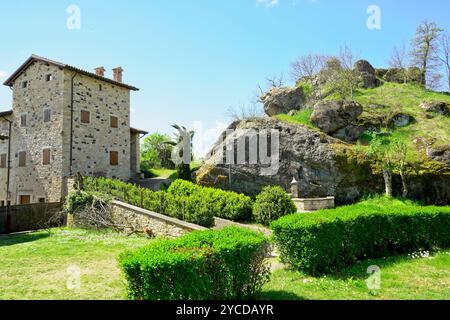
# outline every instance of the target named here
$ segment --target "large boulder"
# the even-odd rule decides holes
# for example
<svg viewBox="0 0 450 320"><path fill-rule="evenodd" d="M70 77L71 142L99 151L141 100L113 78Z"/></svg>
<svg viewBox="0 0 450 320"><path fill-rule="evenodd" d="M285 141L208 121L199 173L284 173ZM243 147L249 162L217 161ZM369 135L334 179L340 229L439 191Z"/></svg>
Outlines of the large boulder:
<svg viewBox="0 0 450 320"><path fill-rule="evenodd" d="M355 70L359 78L361 85L362 88L374 88L380 86L381 82L377 79L376 72L373 66L366 60L359 60L355 63L354 67L354 71Z"/></svg>
<svg viewBox="0 0 450 320"><path fill-rule="evenodd" d="M343 101L331 100L333 101L324 101L317 103L314 107L314 111L310 119L312 123L322 131L328 134L333 133L349 125L363 113L363 106L357 102L341 100Z"/></svg>
<svg viewBox="0 0 450 320"><path fill-rule="evenodd" d="M435 113L440 114L444 116L450 116L450 109L449 104L448 104L444 102L434 101L432 102L423 102L420 106L422 109L428 113Z"/></svg>
<svg viewBox="0 0 450 320"><path fill-rule="evenodd" d="M197 172L197 182L202 185L219 187L253 195L258 194L265 185L279 185L289 191L293 176L299 183L301 197L314 197L335 196L338 203L346 203L354 201L365 193L371 193L383 186L381 178L377 176L373 176L369 164L360 163L348 156L345 151L351 146L315 130L270 118L262 118L245 120L233 123L228 129L234 132L234 136L229 133L225 139L221 138L216 144L210 154L205 161L205 165ZM265 130L276 130L279 134L279 162L277 162L278 170L274 171L269 175L263 173L263 169L269 165L253 164L223 164L223 153L219 150L226 150L231 147L235 149L234 159L244 152L238 153L235 146L240 139L246 139L249 130L266 136ZM261 136L257 139L248 141L261 141ZM246 153L250 147L246 144ZM249 161L250 157L244 157Z"/></svg>
<svg viewBox="0 0 450 320"><path fill-rule="evenodd" d="M274 116L280 114L286 114L292 110L299 110L303 109L306 103L306 98L302 87L274 87L262 95L260 99L264 106L265 113L269 116Z"/></svg>

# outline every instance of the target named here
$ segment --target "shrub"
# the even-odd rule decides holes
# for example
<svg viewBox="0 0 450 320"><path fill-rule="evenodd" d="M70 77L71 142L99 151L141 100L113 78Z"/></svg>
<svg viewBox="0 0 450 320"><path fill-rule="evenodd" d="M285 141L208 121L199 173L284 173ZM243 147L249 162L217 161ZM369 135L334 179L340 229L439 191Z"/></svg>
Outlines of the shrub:
<svg viewBox="0 0 450 320"><path fill-rule="evenodd" d="M262 192L257 196L253 208L253 214L256 221L264 225L269 225L273 221L285 215L295 213L297 209L291 198L281 187L275 186L270 186L264 188Z"/></svg>
<svg viewBox="0 0 450 320"><path fill-rule="evenodd" d="M69 194L66 198L64 208L68 214L74 214L92 205L93 201L94 201L94 197L92 193L90 193L82 191L76 191L69 193Z"/></svg>
<svg viewBox="0 0 450 320"><path fill-rule="evenodd" d="M422 249L430 250L434 247L448 248L450 244L450 207L439 207L435 206L423 207L412 203L395 200L376 200L365 201L356 205L344 207L332 210L325 210L311 214L298 214L284 217L272 223L271 227L274 232L274 238L280 249L282 260L291 264L298 269L314 274L321 274L337 271L362 259L375 258L413 252Z"/></svg>
<svg viewBox="0 0 450 320"><path fill-rule="evenodd" d="M202 187L190 182L181 180L177 180L168 188L168 193L179 196L185 196L189 197L193 195L200 195L206 199L208 199L208 210L210 210L214 216L226 219L239 221L248 220L251 218L252 210L252 202L251 198L244 195L233 192L221 190L221 189Z"/></svg>
<svg viewBox="0 0 450 320"><path fill-rule="evenodd" d="M216 300L252 298L259 292L262 286L268 279L270 271L265 259L268 253L268 244L266 239L262 234L251 231L247 229L231 227L218 231L207 231L195 232L175 240L156 240L149 245L136 251L129 251L120 255L119 262L127 281L128 295L129 299L144 300Z"/></svg>

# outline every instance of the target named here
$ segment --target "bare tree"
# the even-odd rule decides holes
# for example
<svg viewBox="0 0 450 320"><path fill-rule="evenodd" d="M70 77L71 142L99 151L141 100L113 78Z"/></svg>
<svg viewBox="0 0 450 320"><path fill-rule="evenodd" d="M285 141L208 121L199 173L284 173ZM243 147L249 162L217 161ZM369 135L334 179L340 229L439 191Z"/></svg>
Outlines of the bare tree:
<svg viewBox="0 0 450 320"><path fill-rule="evenodd" d="M310 53L306 55L299 57L296 61L291 64L291 75L293 80L296 81L303 78L311 78L322 70L325 66L328 57L318 54Z"/></svg>
<svg viewBox="0 0 450 320"><path fill-rule="evenodd" d="M428 86L428 82L432 77L433 73L435 73L438 62L437 51L438 53L438 40L442 31L444 30L438 27L436 23L425 20L417 27L416 34L412 42L412 47L411 56L413 65L420 68L424 79L424 83Z"/></svg>
<svg viewBox="0 0 450 320"><path fill-rule="evenodd" d="M389 64L391 68L393 68L398 69L401 74L400 75L403 79L405 84L407 83L408 79L408 60L406 48L405 44L403 43L401 47L394 47L393 51L389 60Z"/></svg>
<svg viewBox="0 0 450 320"><path fill-rule="evenodd" d="M262 117L265 113L263 112L260 104L255 102L253 102L247 105L242 104L236 107L232 106L229 107L227 111L227 116L233 121L237 121L252 118Z"/></svg>
<svg viewBox="0 0 450 320"><path fill-rule="evenodd" d="M285 83L284 78L284 74L280 73L282 74L276 75L271 76L273 77L266 78L267 86L268 84L269 88L276 88L283 87Z"/></svg>
<svg viewBox="0 0 450 320"><path fill-rule="evenodd" d="M353 52L352 48L346 44L340 48L339 58L341 65L344 68L342 69L353 70L354 65L358 59Z"/></svg>
<svg viewBox="0 0 450 320"><path fill-rule="evenodd" d="M438 58L445 69L446 73L447 88L450 93L450 33L446 31L441 35L440 42L440 46L438 54Z"/></svg>

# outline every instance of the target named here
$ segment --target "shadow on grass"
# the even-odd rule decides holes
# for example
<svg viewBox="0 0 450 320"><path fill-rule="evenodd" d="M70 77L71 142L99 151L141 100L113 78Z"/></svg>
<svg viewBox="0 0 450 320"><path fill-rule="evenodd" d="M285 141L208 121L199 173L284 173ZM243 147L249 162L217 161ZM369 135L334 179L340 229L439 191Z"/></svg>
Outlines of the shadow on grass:
<svg viewBox="0 0 450 320"><path fill-rule="evenodd" d="M260 294L257 298L257 300L307 300L306 298L299 296L296 294L291 292L275 290L271 290L269 291L265 291Z"/></svg>
<svg viewBox="0 0 450 320"><path fill-rule="evenodd" d="M0 247L16 245L17 244L26 243L35 241L43 239L48 237L51 235L48 233L43 232L41 233L26 234L14 235L0 235Z"/></svg>

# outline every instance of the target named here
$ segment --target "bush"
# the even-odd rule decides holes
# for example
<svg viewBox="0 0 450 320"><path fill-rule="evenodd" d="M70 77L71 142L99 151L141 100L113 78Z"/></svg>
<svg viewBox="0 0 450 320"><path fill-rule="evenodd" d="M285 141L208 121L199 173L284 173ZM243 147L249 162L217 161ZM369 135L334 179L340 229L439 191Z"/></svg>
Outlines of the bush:
<svg viewBox="0 0 450 320"><path fill-rule="evenodd" d="M266 239L263 235L246 229L232 227L217 231L207 231L195 232L175 240L156 240L149 245L139 250L126 252L120 255L119 262L127 280L128 294L129 299L144 300L222 300L252 298L259 292L262 286L268 279L270 270L265 261L268 251L268 244Z"/></svg>
<svg viewBox="0 0 450 320"><path fill-rule="evenodd" d="M275 186L270 186L264 188L262 192L257 196L253 208L253 214L256 221L264 225L269 225L273 221L285 215L291 214L297 212L297 209L291 198L281 187Z"/></svg>
<svg viewBox="0 0 450 320"><path fill-rule="evenodd" d="M332 210L325 210L311 214L298 214L284 217L272 223L271 227L274 232L274 238L280 249L281 257L283 261L291 264L298 269L314 274L321 274L337 271L360 260L413 252L422 249L431 250L435 247L446 248L450 247L450 207L439 207L435 206L423 207L413 203L394 200L376 199L362 202L352 206L342 207Z"/></svg>
<svg viewBox="0 0 450 320"><path fill-rule="evenodd" d="M66 198L65 204L64 207L65 211L69 214L75 214L75 213L85 209L90 206L91 206L94 201L94 197L92 193L90 193L82 191L76 191L69 193L69 194Z"/></svg>
<svg viewBox="0 0 450 320"><path fill-rule="evenodd" d="M208 210L210 210L214 216L227 219L238 221L250 220L252 213L252 202L251 198L244 195L233 192L212 188L202 187L190 182L178 180L171 184L168 190L168 193L179 196L189 197L195 195L208 199Z"/></svg>

